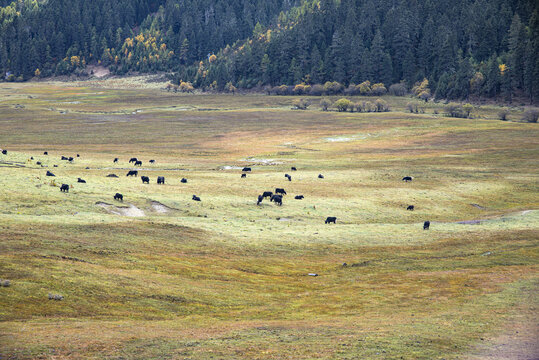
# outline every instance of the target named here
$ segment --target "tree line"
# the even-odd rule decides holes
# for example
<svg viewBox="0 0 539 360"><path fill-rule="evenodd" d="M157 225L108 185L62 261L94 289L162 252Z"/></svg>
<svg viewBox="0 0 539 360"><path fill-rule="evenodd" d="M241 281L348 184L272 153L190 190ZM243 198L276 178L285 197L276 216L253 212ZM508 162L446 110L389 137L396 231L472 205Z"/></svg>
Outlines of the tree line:
<svg viewBox="0 0 539 360"><path fill-rule="evenodd" d="M366 82L403 87L408 91L427 79L431 96L453 99L468 99L476 96L512 100L516 97L535 101L539 96L539 12L536 0L192 0L47 0L0 0L0 70L4 81L22 81L37 76L83 74L88 64L106 65L115 75L136 72L173 72L173 83L189 82L196 88L214 90L288 87L305 86L315 90L329 82L341 84L344 90Z"/></svg>
<svg viewBox="0 0 539 360"><path fill-rule="evenodd" d="M240 89L268 85L274 86L302 84L310 85L336 81L345 87L367 81L389 85L404 83L408 89L427 78L433 95L441 98L468 99L472 96L493 97L510 100L516 95L524 96L533 101L539 94L539 15L537 3L533 1L483 0L420 0L416 1L354 0L322 0L304 3L296 12L291 12L272 28L257 27L250 39L220 50L214 61L205 60L192 66L180 69L176 79L188 80L200 88L217 87L222 89L229 81Z"/></svg>

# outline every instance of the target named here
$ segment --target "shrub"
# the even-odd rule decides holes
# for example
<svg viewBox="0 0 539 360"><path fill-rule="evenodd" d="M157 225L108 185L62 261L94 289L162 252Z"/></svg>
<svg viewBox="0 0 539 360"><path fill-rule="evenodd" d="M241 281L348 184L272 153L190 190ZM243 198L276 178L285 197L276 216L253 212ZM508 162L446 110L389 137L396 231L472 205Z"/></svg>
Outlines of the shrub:
<svg viewBox="0 0 539 360"><path fill-rule="evenodd" d="M460 104L451 103L446 106L446 112L448 116L456 118L467 118L468 115Z"/></svg>
<svg viewBox="0 0 539 360"><path fill-rule="evenodd" d="M361 95L366 95L370 94L371 90L370 83L371 82L367 80L362 83L357 86L359 86L359 90Z"/></svg>
<svg viewBox="0 0 539 360"><path fill-rule="evenodd" d="M235 93L237 90L237 88L230 82L228 82L225 86L225 91L231 93L235 94Z"/></svg>
<svg viewBox="0 0 539 360"><path fill-rule="evenodd" d="M352 104L350 100L343 98L342 98L338 100L332 105L340 112L344 112L349 108L350 108Z"/></svg>
<svg viewBox="0 0 539 360"><path fill-rule="evenodd" d="M385 87L383 83L376 83L378 84L373 84L371 88L371 92L370 93L375 96L379 96L383 95L387 93L387 89Z"/></svg>
<svg viewBox="0 0 539 360"><path fill-rule="evenodd" d="M418 97L426 102L428 101L431 96L430 90L429 89L425 89L427 90L424 90L418 94Z"/></svg>
<svg viewBox="0 0 539 360"><path fill-rule="evenodd" d="M305 88L304 84L298 84L294 86L293 93L296 95L300 95L305 93Z"/></svg>
<svg viewBox="0 0 539 360"><path fill-rule="evenodd" d="M398 83L396 84L392 84L389 88L389 92L391 95L398 96L405 96L407 93L407 89L405 84L403 83Z"/></svg>
<svg viewBox="0 0 539 360"><path fill-rule="evenodd" d="M530 123L537 123L539 118L539 109L535 108L530 108L525 111L523 115L523 120Z"/></svg>
<svg viewBox="0 0 539 360"><path fill-rule="evenodd" d="M353 108L356 110L354 111L361 112L363 111L363 105L360 103L355 103L353 106Z"/></svg>
<svg viewBox="0 0 539 360"><path fill-rule="evenodd" d="M278 95L287 95L289 92L289 87L286 85L282 85L274 88L275 93Z"/></svg>
<svg viewBox="0 0 539 360"><path fill-rule="evenodd" d="M418 106L415 104L409 102L409 103L406 104L406 109L411 113L415 113L413 112L417 113L418 111Z"/></svg>
<svg viewBox="0 0 539 360"><path fill-rule="evenodd" d="M351 96L353 96L359 94L359 88L354 84L350 84L344 91L345 94Z"/></svg>
<svg viewBox="0 0 539 360"><path fill-rule="evenodd" d="M324 89L326 94L335 94L340 93L343 89L343 85L338 82L334 81L335 82L326 82L324 85Z"/></svg>
<svg viewBox="0 0 539 360"><path fill-rule="evenodd" d="M502 109L497 113L498 119L499 119L503 121L507 121L509 112L507 109Z"/></svg>
<svg viewBox="0 0 539 360"><path fill-rule="evenodd" d="M293 108L300 110L305 110L310 106L310 102L306 100L302 99L297 99L293 101Z"/></svg>
<svg viewBox="0 0 539 360"><path fill-rule="evenodd" d="M314 84L310 89L310 90L309 94L315 96L321 96L324 92L324 88L323 86L319 84Z"/></svg>
<svg viewBox="0 0 539 360"><path fill-rule="evenodd" d="M377 99L375 102L375 107L377 112L385 112L389 111L389 107L386 101L385 101L381 99Z"/></svg>
<svg viewBox="0 0 539 360"><path fill-rule="evenodd" d="M427 91L430 95L429 85L429 81L425 78L422 80L424 81L418 82L413 86L412 91L415 95L415 96L419 97L421 93Z"/></svg>
<svg viewBox="0 0 539 360"><path fill-rule="evenodd" d="M365 101L367 102L363 102L363 111L366 112L370 112L374 111L374 105L369 101Z"/></svg>
<svg viewBox="0 0 539 360"><path fill-rule="evenodd" d="M328 109L331 105L331 101L328 99L323 99L320 101L320 105L323 111L327 111Z"/></svg>
<svg viewBox="0 0 539 360"><path fill-rule="evenodd" d="M469 118L471 113L473 109L473 105L472 105L468 103L462 106L463 110L466 114L466 118L467 117Z"/></svg>
<svg viewBox="0 0 539 360"><path fill-rule="evenodd" d="M181 81L179 86L179 90L182 92L185 92L190 93L194 91L194 88L192 84L193 83Z"/></svg>

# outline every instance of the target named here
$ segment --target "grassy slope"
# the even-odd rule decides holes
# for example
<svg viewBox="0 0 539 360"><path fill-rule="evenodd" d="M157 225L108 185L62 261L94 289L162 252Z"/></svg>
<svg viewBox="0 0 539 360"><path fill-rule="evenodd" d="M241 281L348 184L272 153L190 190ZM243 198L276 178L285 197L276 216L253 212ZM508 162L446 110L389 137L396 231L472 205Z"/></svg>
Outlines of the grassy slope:
<svg viewBox="0 0 539 360"><path fill-rule="evenodd" d="M11 279L12 287L0 289L0 354L13 357L210 358L454 358L468 352L486 334L495 333L526 293L537 292L538 224L539 217L537 125L495 121L496 108L478 109L476 120L450 119L432 113L432 104L424 115L402 113L408 99L388 98L396 112L377 114L324 113L316 110L290 111L291 98L259 96L183 96L146 88L137 90L75 87L55 84L5 84L0 87L0 146L11 151L0 159L0 278ZM125 202L144 210L146 217L133 218L110 214L96 202L118 205L111 198L116 191L124 194ZM256 194L284 186L289 194L281 208L266 202L256 207ZM151 185L142 185L139 178L125 178L131 155L144 160L142 174L152 177ZM222 170L222 166L248 166L254 167L246 179L239 179L239 170ZM42 161L58 176L51 180L35 162ZM74 185L69 194L62 194L55 185L63 183ZM63 302L47 301L48 292L65 295ZM60 155L72 156L82 154L72 165L59 160ZM322 224L326 216L338 216L337 226ZM154 209L155 201L171 208L164 214ZM457 221L487 219L479 225L458 224ZM166 186L155 185L157 175L166 175ZM423 220L432 220L431 231L422 231ZM203 197L201 204L190 201L192 193ZM275 165L266 165L251 159L271 159ZM412 183L400 182L403 175L415 176ZM404 211L407 204L415 204L416 212ZM104 177L111 172L120 175L119 180ZM304 194L305 201L292 200L295 194ZM86 178L88 184L76 184L76 177ZM292 174L293 182L285 181L284 172ZM189 184L180 184L180 177L188 177ZM111 164L116 155L121 163ZM306 277L312 271L320 277Z"/></svg>

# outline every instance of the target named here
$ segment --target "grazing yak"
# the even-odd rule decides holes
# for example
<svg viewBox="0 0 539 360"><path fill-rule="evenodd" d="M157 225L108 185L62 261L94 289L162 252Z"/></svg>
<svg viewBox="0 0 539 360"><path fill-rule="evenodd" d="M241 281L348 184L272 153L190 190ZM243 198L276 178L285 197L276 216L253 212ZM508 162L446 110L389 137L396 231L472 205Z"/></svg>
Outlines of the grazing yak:
<svg viewBox="0 0 539 360"><path fill-rule="evenodd" d="M321 174L319 174L318 177L320 179L324 179L324 176Z"/></svg>
<svg viewBox="0 0 539 360"><path fill-rule="evenodd" d="M200 197L199 197L195 195L193 195L192 198L192 200L197 201L201 201Z"/></svg>
<svg viewBox="0 0 539 360"><path fill-rule="evenodd" d="M407 181L412 181L413 179L413 178L409 176L406 176L402 178L402 181L409 182Z"/></svg>
<svg viewBox="0 0 539 360"><path fill-rule="evenodd" d="M68 161L72 162L74 159L73 157L70 157L69 156Z"/></svg>
<svg viewBox="0 0 539 360"><path fill-rule="evenodd" d="M187 179L186 178L182 178L180 182L183 183L187 183Z"/></svg>
<svg viewBox="0 0 539 360"><path fill-rule="evenodd" d="M274 202L280 206L282 206L282 195L273 195L270 200L270 201Z"/></svg>
<svg viewBox="0 0 539 360"><path fill-rule="evenodd" d="M78 178L77 182L80 183L86 183L86 181L81 178Z"/></svg>
<svg viewBox="0 0 539 360"><path fill-rule="evenodd" d="M149 177L145 176L141 176L141 179L143 184L145 183L149 184L150 180Z"/></svg>
<svg viewBox="0 0 539 360"><path fill-rule="evenodd" d="M259 204L263 201L264 197L263 195L258 195L257 205L261 205Z"/></svg>
<svg viewBox="0 0 539 360"><path fill-rule="evenodd" d="M129 163L133 163L139 160L135 157L132 158L129 160Z"/></svg>
<svg viewBox="0 0 539 360"><path fill-rule="evenodd" d="M273 195L273 192L269 191L265 191L265 193L264 191L262 195L263 197L264 198L269 197L270 199Z"/></svg>
<svg viewBox="0 0 539 360"><path fill-rule="evenodd" d="M242 171L247 172L251 172L251 168L249 167L244 167L242 170Z"/></svg>
<svg viewBox="0 0 539 360"><path fill-rule="evenodd" d="M285 190L282 188L276 188L275 190L275 194L280 194L285 195L287 194Z"/></svg>
<svg viewBox="0 0 539 360"><path fill-rule="evenodd" d="M304 199L304 196L302 195L299 195L295 196L296 201L297 200L301 200Z"/></svg>
<svg viewBox="0 0 539 360"><path fill-rule="evenodd" d="M68 157L62 156L61 155L61 160L64 161L64 160L67 161L68 159Z"/></svg>
<svg viewBox="0 0 539 360"><path fill-rule="evenodd" d="M76 157L80 157L80 154L76 154Z"/></svg>
<svg viewBox="0 0 539 360"><path fill-rule="evenodd" d="M142 161L139 161L139 160L135 162L134 165L135 166L142 166Z"/></svg>
<svg viewBox="0 0 539 360"><path fill-rule="evenodd" d="M38 161L37 160L36 165L42 165L42 162Z"/></svg>
<svg viewBox="0 0 539 360"><path fill-rule="evenodd" d="M117 163L119 159L120 158L114 158L113 163Z"/></svg>
<svg viewBox="0 0 539 360"><path fill-rule="evenodd" d="M291 175L287 174L285 174L285 176L290 182L291 180Z"/></svg>
<svg viewBox="0 0 539 360"><path fill-rule="evenodd" d="M149 163L153 164L154 162L155 164L155 160L151 159L153 160L149 160Z"/></svg>
<svg viewBox="0 0 539 360"><path fill-rule="evenodd" d="M297 168L295 167L291 167L291 171L297 171Z"/></svg>
<svg viewBox="0 0 539 360"><path fill-rule="evenodd" d="M138 171L136 170L132 170L128 171L128 172L126 176L134 176L136 177L138 175Z"/></svg>
<svg viewBox="0 0 539 360"><path fill-rule="evenodd" d="M163 176L158 176L157 180L157 184L165 184L165 177Z"/></svg>
<svg viewBox="0 0 539 360"><path fill-rule="evenodd" d="M42 154L44 155L48 155L48 152L46 151Z"/></svg>
<svg viewBox="0 0 539 360"><path fill-rule="evenodd" d="M7 150L3 149L5 150L2 150L2 154L4 155L7 155Z"/></svg>
<svg viewBox="0 0 539 360"><path fill-rule="evenodd" d="M69 192L69 185L66 184L62 184L60 188L60 191L63 192Z"/></svg>
<svg viewBox="0 0 539 360"><path fill-rule="evenodd" d="M117 178L119 177L115 174L110 174L105 177Z"/></svg>
<svg viewBox="0 0 539 360"><path fill-rule="evenodd" d="M245 173L241 175L241 178L246 178L246 174Z"/></svg>
<svg viewBox="0 0 539 360"><path fill-rule="evenodd" d="M423 227L424 230L428 230L430 226L430 221L425 221Z"/></svg>
<svg viewBox="0 0 539 360"><path fill-rule="evenodd" d="M325 224L329 224L332 223L336 224L336 219L338 218L334 217L327 217L325 221Z"/></svg>
<svg viewBox="0 0 539 360"><path fill-rule="evenodd" d="M52 172L48 171L46 172L46 176L49 176L54 177L55 176Z"/></svg>
<svg viewBox="0 0 539 360"><path fill-rule="evenodd" d="M414 211L414 205L409 205L407 208L407 210Z"/></svg>
<svg viewBox="0 0 539 360"><path fill-rule="evenodd" d="M116 193L114 196L114 200L122 201L123 203L123 195L119 193Z"/></svg>

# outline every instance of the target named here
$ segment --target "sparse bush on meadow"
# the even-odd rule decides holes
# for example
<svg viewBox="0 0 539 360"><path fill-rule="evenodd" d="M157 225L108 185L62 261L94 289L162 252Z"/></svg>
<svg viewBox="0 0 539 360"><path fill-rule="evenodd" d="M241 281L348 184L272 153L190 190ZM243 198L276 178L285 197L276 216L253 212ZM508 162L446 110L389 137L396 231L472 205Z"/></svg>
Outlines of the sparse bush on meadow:
<svg viewBox="0 0 539 360"><path fill-rule="evenodd" d="M469 114L463 107L462 105L455 103L450 103L445 108L447 116L457 118L467 118Z"/></svg>
<svg viewBox="0 0 539 360"><path fill-rule="evenodd" d="M416 113L418 112L418 108L417 104L414 104L409 102L409 103L406 104L406 109L411 113Z"/></svg>
<svg viewBox="0 0 539 360"><path fill-rule="evenodd" d="M348 110L351 106L352 104L350 100L343 98L342 98L338 100L332 105L340 112L344 112Z"/></svg>
<svg viewBox="0 0 539 360"><path fill-rule="evenodd" d="M390 109L388 104L385 100L379 99L378 98L375 102L375 107L377 112L388 112Z"/></svg>
<svg viewBox="0 0 539 360"><path fill-rule="evenodd" d="M523 115L522 119L527 122L532 123L537 123L539 118L539 109L537 108L529 108L531 109L527 109L523 114Z"/></svg>
<svg viewBox="0 0 539 360"><path fill-rule="evenodd" d="M320 101L320 106L322 109L322 111L327 111L328 109L331 105L332 104L330 100L325 98Z"/></svg>
<svg viewBox="0 0 539 360"><path fill-rule="evenodd" d="M306 110L310 105L311 104L310 101L303 99L297 99L293 101L293 108L295 109L302 110Z"/></svg>
<svg viewBox="0 0 539 360"><path fill-rule="evenodd" d="M364 102L363 103L363 111L366 112L373 112L374 110L374 106L372 102L368 101Z"/></svg>
<svg viewBox="0 0 539 360"><path fill-rule="evenodd" d="M506 121L508 120L508 116L509 112L507 109L501 109L498 113L497 115L499 120Z"/></svg>

